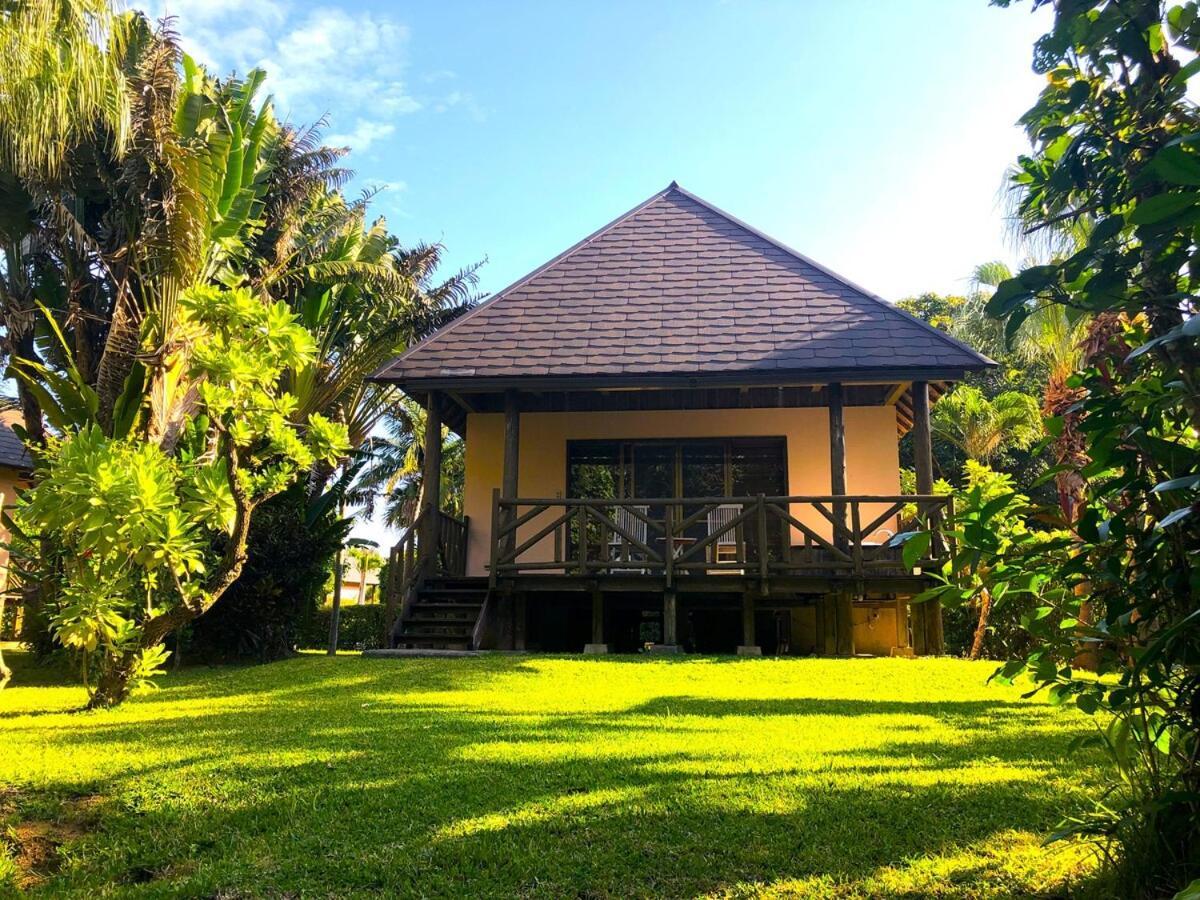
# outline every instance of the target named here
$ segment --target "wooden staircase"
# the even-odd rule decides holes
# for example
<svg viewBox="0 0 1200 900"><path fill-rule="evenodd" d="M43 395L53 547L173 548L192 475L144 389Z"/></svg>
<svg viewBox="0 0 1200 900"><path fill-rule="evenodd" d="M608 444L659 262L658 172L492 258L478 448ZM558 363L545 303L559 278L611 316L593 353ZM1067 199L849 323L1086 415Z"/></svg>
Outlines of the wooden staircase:
<svg viewBox="0 0 1200 900"><path fill-rule="evenodd" d="M393 639L393 647L404 649L473 650L473 633L488 594L488 581L486 577L455 576L437 576L428 579L418 588L411 604L397 624Z"/></svg>

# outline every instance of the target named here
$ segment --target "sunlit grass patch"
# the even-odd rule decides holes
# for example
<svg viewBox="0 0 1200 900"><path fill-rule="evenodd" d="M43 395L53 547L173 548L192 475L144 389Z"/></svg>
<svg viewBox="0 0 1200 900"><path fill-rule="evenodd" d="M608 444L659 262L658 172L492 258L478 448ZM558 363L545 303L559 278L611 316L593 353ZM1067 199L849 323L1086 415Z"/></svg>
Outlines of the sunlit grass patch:
<svg viewBox="0 0 1200 900"><path fill-rule="evenodd" d="M21 791L23 804L0 808L0 829L52 819L57 797L103 797L103 817L61 839L54 866L29 886L48 895L344 895L365 892L436 896L1007 896L1064 891L1087 874L1092 861L1080 851L1041 846L1041 839L1099 778L1099 758L1067 754L1069 741L1092 727L1082 714L1022 699L1018 690L985 683L992 666L952 660L785 660L493 657L444 660L376 660L309 656L266 667L185 671L112 713L78 713L82 689L44 684L22 688L27 662L0 699L0 782ZM10 839L0 877L23 877Z"/></svg>

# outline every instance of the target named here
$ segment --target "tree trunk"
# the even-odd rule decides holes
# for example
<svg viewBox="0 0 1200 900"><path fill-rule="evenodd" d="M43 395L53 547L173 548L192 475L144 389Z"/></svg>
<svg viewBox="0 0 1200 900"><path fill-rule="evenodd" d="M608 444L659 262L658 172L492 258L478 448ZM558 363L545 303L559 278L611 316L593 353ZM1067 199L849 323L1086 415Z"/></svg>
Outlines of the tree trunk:
<svg viewBox="0 0 1200 900"><path fill-rule="evenodd" d="M0 644L0 691L4 688L11 679L12 673L4 661L2 644ZM2 628L6 605L6 596L4 592L0 590L0 628Z"/></svg>
<svg viewBox="0 0 1200 900"><path fill-rule="evenodd" d="M99 676L96 689L87 707L92 709L113 707L127 699L133 687L132 678L142 651L160 645L165 638L211 609L240 575L245 562L251 514L255 506L272 496L268 493L251 502L240 480L240 464L238 452L231 439L226 434L221 442L227 464L226 476L236 507L234 527L219 567L208 587L206 601L194 604L180 603L143 622L141 637L136 646L105 666Z"/></svg>
<svg viewBox="0 0 1200 900"><path fill-rule="evenodd" d="M335 656L337 652L343 572L342 573L343 557L343 549L339 547L338 551L335 557L335 566L332 605L330 621L329 644L326 655ZM339 502L338 508L339 518L344 516L344 500Z"/></svg>
<svg viewBox="0 0 1200 900"><path fill-rule="evenodd" d="M98 678L96 688L88 704L88 709L103 709L117 706L128 698L132 688L131 679L134 661L132 654L126 654L102 671Z"/></svg>
<svg viewBox="0 0 1200 900"><path fill-rule="evenodd" d="M971 649L969 655L969 660L979 660L982 654L991 607L991 594L986 588L981 590L980 594L978 622L975 630Z"/></svg>

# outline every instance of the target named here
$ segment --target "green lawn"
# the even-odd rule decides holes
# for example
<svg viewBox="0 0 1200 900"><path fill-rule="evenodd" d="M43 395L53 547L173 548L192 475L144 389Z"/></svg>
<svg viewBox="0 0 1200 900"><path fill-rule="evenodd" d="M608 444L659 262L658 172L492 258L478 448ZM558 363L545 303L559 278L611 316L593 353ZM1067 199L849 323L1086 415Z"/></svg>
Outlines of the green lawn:
<svg viewBox="0 0 1200 900"><path fill-rule="evenodd" d="M265 667L185 671L112 713L70 713L84 700L81 688L59 685L18 659L16 685L0 693L0 800L0 826L8 830L0 876L46 895L337 896L366 893L436 896L992 896L1062 895L1088 876L1090 858L1081 848L1041 847L1040 839L1101 775L1099 758L1067 755L1068 742L1093 727L1082 714L1020 699L1020 690L984 684L994 665L950 660L784 660L491 657L445 660L373 660L309 656Z"/></svg>

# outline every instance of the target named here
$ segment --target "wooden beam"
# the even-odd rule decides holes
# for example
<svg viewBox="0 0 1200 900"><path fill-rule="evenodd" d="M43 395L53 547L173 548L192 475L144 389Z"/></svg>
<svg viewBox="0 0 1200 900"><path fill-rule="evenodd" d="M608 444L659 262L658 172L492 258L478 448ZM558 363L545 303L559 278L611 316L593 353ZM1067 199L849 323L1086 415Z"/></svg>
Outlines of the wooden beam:
<svg viewBox="0 0 1200 900"><path fill-rule="evenodd" d="M515 390L505 391L505 405L504 448L501 495L505 499L514 499L518 496L519 480L520 410L520 398ZM503 553L511 553L517 537L515 532L506 537ZM516 509L507 509L501 517L501 524L506 525L515 515Z"/></svg>
<svg viewBox="0 0 1200 900"><path fill-rule="evenodd" d="M455 403L464 410L465 413L471 414L479 412L474 406L465 396L458 392L450 391L446 395Z"/></svg>
<svg viewBox="0 0 1200 900"><path fill-rule="evenodd" d="M844 389L841 383L833 383L828 386L828 404L831 474L831 495L846 495L845 433L844 418ZM846 507L844 503L834 503L833 508L834 519L838 523L844 525L846 520ZM844 537L836 527L833 534L833 543L840 548L844 543Z"/></svg>
<svg viewBox="0 0 1200 900"><path fill-rule="evenodd" d="M904 393L909 390L911 382L898 382L887 394L883 405L894 405Z"/></svg>
<svg viewBox="0 0 1200 900"><path fill-rule="evenodd" d="M912 387L914 461L917 494L931 494L933 487L933 465L929 389L928 383L914 380ZM943 640L942 611L940 601L933 599L918 604L913 608L914 648L918 653L939 654L943 652Z"/></svg>
<svg viewBox="0 0 1200 900"><path fill-rule="evenodd" d="M442 427L442 399L438 391L430 391L427 397L423 469L421 495L422 523L423 527L420 537L420 566L424 578L436 574L437 560L437 549L440 543L441 473Z"/></svg>

